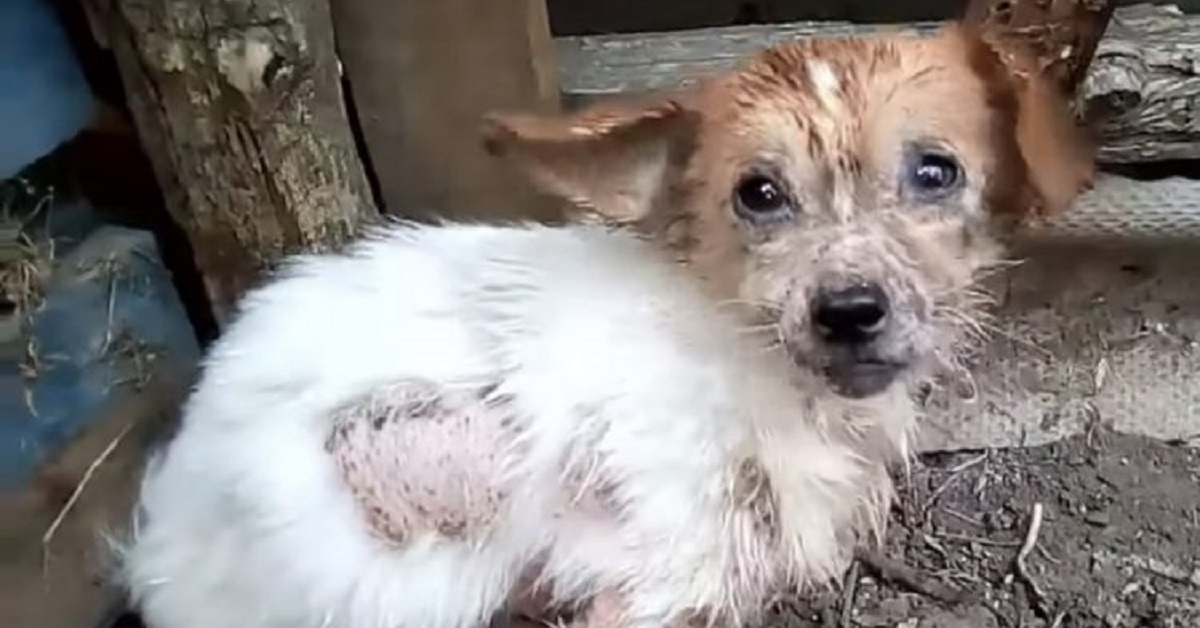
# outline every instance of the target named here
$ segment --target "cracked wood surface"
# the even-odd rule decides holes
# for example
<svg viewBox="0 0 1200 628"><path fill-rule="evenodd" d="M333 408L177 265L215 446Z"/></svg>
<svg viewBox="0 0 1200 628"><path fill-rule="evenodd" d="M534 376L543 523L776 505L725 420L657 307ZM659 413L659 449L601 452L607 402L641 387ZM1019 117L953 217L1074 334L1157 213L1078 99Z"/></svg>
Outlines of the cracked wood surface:
<svg viewBox="0 0 1200 628"><path fill-rule="evenodd" d="M88 0L114 52L141 140L152 162L172 217L186 229L219 321L223 319L236 299L282 256L294 252L328 250L340 246L374 213L370 190L358 156L342 98L329 5L323 0Z"/></svg>
<svg viewBox="0 0 1200 628"><path fill-rule="evenodd" d="M1171 5L1137 5L1116 9L1078 91L1082 107L1098 124L1102 141L1100 160L1111 163L1200 158L1200 15L1186 15ZM859 25L843 22L803 22L787 24L701 29L675 32L641 33L557 38L559 81L566 102L573 106L601 96L677 87L688 84L703 75L728 69L763 46L800 38L874 32L891 27L927 33L941 24L933 21L898 25Z"/></svg>

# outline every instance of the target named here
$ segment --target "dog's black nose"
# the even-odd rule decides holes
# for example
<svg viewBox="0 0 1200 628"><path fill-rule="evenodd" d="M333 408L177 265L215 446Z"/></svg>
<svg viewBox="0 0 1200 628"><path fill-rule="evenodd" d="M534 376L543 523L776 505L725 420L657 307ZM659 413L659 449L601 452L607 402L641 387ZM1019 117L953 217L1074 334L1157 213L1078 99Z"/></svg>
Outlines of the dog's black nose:
<svg viewBox="0 0 1200 628"><path fill-rule="evenodd" d="M829 342L844 344L864 343L876 338L885 327L890 307L887 296L879 284L869 283L836 290L822 290L817 293L812 304L812 318L816 332Z"/></svg>

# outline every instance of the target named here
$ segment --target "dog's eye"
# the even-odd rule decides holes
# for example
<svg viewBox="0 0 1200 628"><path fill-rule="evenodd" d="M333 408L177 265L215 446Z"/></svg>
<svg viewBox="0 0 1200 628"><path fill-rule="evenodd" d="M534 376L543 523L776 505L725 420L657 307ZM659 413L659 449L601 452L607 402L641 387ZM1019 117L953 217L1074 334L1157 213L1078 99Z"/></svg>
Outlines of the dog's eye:
<svg viewBox="0 0 1200 628"><path fill-rule="evenodd" d="M746 177L740 181L735 190L734 197L734 202L738 213L748 218L755 219L778 217L783 214L790 212L792 203L787 192L777 181L766 175L754 174Z"/></svg>
<svg viewBox="0 0 1200 628"><path fill-rule="evenodd" d="M920 192L936 194L954 189L959 183L962 177L961 169L957 162L950 156L936 153L922 153L914 159L908 177L910 185Z"/></svg>

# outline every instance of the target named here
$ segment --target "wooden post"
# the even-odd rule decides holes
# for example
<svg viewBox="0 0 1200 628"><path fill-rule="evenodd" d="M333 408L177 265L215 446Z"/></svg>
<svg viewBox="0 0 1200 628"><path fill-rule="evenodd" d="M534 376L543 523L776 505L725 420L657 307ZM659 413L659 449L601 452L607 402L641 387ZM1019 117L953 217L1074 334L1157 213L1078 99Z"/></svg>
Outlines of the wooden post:
<svg viewBox="0 0 1200 628"><path fill-rule="evenodd" d="M965 22L980 25L1001 38L1016 38L1029 45L1038 58L1044 71L1065 90L1073 92L1085 76L1089 65L1117 4L1114 0L969 0L964 18Z"/></svg>
<svg viewBox="0 0 1200 628"><path fill-rule="evenodd" d="M139 135L152 162L171 214L186 229L219 321L258 275L285 254L339 247L373 212L368 185L357 156L340 89L330 11L326 0L87 0L117 60Z"/></svg>
<svg viewBox="0 0 1200 628"><path fill-rule="evenodd" d="M552 217L547 201L537 196L523 177L517 176L503 163L488 157L482 148L480 133L483 113L493 109L555 110L559 103L552 39L543 0L331 0L339 50L386 211L408 217L497 218Z"/></svg>

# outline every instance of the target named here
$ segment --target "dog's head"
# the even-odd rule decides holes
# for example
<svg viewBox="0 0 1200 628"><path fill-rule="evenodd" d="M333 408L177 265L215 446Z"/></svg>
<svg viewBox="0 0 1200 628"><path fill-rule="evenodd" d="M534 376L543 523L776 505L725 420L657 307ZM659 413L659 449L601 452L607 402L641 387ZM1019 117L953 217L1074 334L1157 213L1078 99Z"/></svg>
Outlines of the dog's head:
<svg viewBox="0 0 1200 628"><path fill-rule="evenodd" d="M928 38L902 35L806 41L766 50L737 72L715 78L693 91L636 102L608 102L565 116L496 115L490 118L485 140L492 153L513 156L543 186L604 221L633 226L670 246L722 299L751 306L798 365L821 372L841 395L858 398L873 395L950 355L979 313L978 277L1001 260L1003 236L1017 224L1065 209L1092 180L1092 153L1073 122L1064 96L1040 79L1033 64L1015 50L1002 49L967 29L954 27Z"/></svg>

